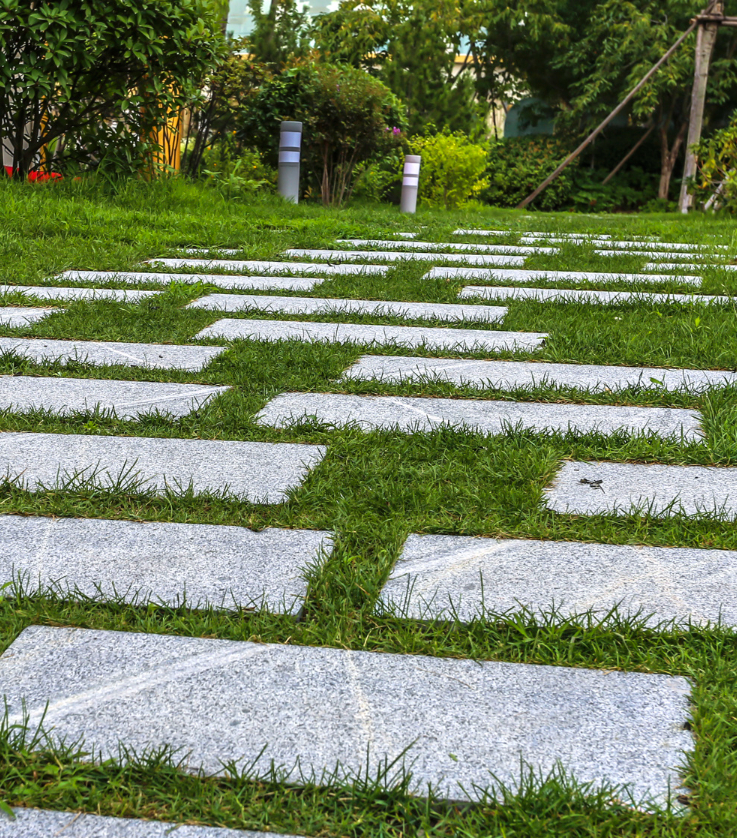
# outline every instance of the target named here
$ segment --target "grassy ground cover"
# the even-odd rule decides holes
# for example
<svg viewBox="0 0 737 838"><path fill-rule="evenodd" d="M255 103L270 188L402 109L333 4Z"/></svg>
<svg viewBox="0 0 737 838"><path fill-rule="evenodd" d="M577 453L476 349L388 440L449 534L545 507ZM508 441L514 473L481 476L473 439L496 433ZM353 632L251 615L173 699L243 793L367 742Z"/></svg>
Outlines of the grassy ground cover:
<svg viewBox="0 0 737 838"><path fill-rule="evenodd" d="M520 794L461 808L406 795L400 780L390 791L367 782L321 787L262 781L236 771L224 779L193 777L176 770L177 755L149 754L127 765L90 763L75 747L37 752L19 730L5 730L0 742L0 796L6 803L324 836L501 836L728 835L737 831L737 645L731 629L646 629L638 619L538 621L523 613L458 626L423 624L373 613L375 601L407 534L416 532L737 549L737 524L719 520L582 517L549 513L541 505L542 491L565 458L737 466L737 392L732 388L697 396L632 389L618 393L585 394L550 387L518 391L484 391L482 398L693 407L703 411L705 439L689 445L643 437L537 434L512 430L495 438L443 430L416 436L304 426L280 432L254 424L253 417L273 395L291 390L477 397L478 391L435 382L392 384L336 381L361 354L444 355L414 349L244 342L238 344L199 373L69 364L35 364L7 354L0 357L0 373L229 384L234 389L196 413L175 422L152 416L135 423L90 413L61 419L44 414L0 413L0 430L329 443L327 458L284 505L267 508L210 496L166 496L87 488L31 494L6 484L0 488L0 512L10 513L329 529L338 535L331 561L311 570L307 607L302 621L245 611L235 614L87 601L73 603L8 589L0 605L0 641L2 650L29 624L62 625L419 654L683 674L693 681L695 752L687 762L685 811L645 815L561 776L529 779ZM0 185L0 283L69 285L53 277L68 269L131 270L143 259L176 254L181 246L237 247L244 259L278 258L287 247L331 247L337 237L388 238L414 230L423 241L449 241L455 227L489 227L515 231L592 232L622 237L653 235L672 241L727 244L737 254L734 222L706 217L530 215L507 211L422 212L408 220L391 207L360 207L330 212L314 206L289 207L273 199L225 200L216 192L179 184L68 184L37 188ZM613 306L512 301L503 324L465 323L475 328L548 332L547 344L535 353L503 353L501 357L562 362L737 369L735 306L624 304ZM0 327L1 335L150 342L185 342L224 314L182 307L216 287L177 283L137 305L100 301L71 303L44 321L20 330ZM395 264L385 277L341 277L294 296L454 302L464 281L422 280L429 264ZM528 268L637 272L648 257L596 257L593 246L563 245L559 254L532 256ZM227 317L407 324L397 318L349 315L296 317L246 312ZM702 293L737 294L737 272L705 269ZM693 292L675 276L668 284L607 283L607 289ZM20 304L20 296L8 294L4 304Z"/></svg>

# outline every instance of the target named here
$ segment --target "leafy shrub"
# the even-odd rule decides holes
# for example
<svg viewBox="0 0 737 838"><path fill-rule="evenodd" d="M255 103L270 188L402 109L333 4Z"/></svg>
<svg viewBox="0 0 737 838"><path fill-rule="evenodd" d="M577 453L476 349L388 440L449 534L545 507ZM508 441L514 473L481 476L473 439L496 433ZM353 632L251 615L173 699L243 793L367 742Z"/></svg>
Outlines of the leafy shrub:
<svg viewBox="0 0 737 838"><path fill-rule="evenodd" d="M737 112L728 125L700 143L697 147L698 165L696 174L689 186L690 191L696 196L697 201L710 209L723 209L732 213L737 212Z"/></svg>
<svg viewBox="0 0 737 838"><path fill-rule="evenodd" d="M416 137L409 142L409 153L422 156L418 198L421 203L434 207L455 208L461 206L480 193L489 185L485 175L487 164L487 148L483 145L474 143L462 132L444 132L423 137Z"/></svg>
<svg viewBox="0 0 737 838"><path fill-rule="evenodd" d="M226 198L231 198L250 195L258 191L273 190L276 184L277 174L274 169L265 165L259 151L247 150L241 153L231 155L227 143L221 143L207 150L202 160L202 173L206 183L214 187Z"/></svg>

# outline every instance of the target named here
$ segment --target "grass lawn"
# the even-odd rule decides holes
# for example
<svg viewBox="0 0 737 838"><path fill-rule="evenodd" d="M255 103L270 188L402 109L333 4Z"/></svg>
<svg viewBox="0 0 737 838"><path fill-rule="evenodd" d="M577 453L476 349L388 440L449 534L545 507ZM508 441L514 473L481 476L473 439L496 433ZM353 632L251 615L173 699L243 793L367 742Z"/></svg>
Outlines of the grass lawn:
<svg viewBox="0 0 737 838"><path fill-rule="evenodd" d="M671 674L691 678L696 752L688 759L685 785L691 790L684 813L641 813L561 777L526 782L519 794L462 807L407 795L400 784L389 791L369 782L325 787L261 781L245 775L214 779L183 774L168 753L151 754L125 765L87 762L72 742L67 750L37 750L15 730L3 731L0 761L0 799L10 804L318 836L465 836L723 836L737 834L737 642L732 629L646 629L638 619L539 621L524 613L462 625L421 623L373 614L375 602L408 533L432 533L737 549L737 524L718 520L580 517L550 513L539 500L564 458L737 466L737 393L733 387L699 396L639 391L587 394L553 388L482 392L482 398L692 407L703 411L705 440L688 444L627 436L547 435L515 431L492 437L443 430L413 435L301 426L280 432L254 423L253 415L278 393L294 391L478 397L479 391L436 382L393 384L335 380L367 350L356 345L239 342L200 373L36 363L0 356L0 373L226 384L234 389L180 421L148 418L136 422L86 415L58 419L44 414L0 413L0 430L329 443L328 456L284 505L260 506L213 497L135 495L98 489L28 493L6 484L0 488L1 513L323 529L337 533L332 559L313 571L303 620L246 611L236 614L88 601L67 603L50 595L27 597L8 588L0 605L1 651L28 625L66 626ZM268 198L226 200L215 191L177 183L112 185L72 183L30 187L0 184L0 282L19 285L66 284L52 277L67 269L133 270L142 259L175 255L182 246L240 248L239 259L279 259L287 247L330 248L337 238L391 238L413 230L421 241L450 241L453 229L483 227L515 231L588 232L625 237L653 235L671 241L728 245L737 256L737 227L730 218L543 214L485 209L400 216L395 207L363 206L327 211L315 205L290 206ZM550 333L544 348L534 353L501 353L500 357L594 364L737 370L736 305L621 304L610 306L513 300L503 324L408 323ZM184 307L188 302L221 288L177 283L142 303L72 302L49 318L21 330L0 326L0 335L182 344L225 314ZM331 278L304 296L453 303L466 281L420 279L431 264L411 261L393 266L385 276ZM563 245L558 254L530 256L527 268L639 272L649 258L642 256L597 257L593 245ZM294 317L250 312L227 317L408 324L399 318L350 315ZM699 293L737 295L737 273L709 267ZM676 277L667 284L606 283L605 290L695 291ZM370 354L448 356L443 352L370 348ZM8 293L4 305L29 303Z"/></svg>

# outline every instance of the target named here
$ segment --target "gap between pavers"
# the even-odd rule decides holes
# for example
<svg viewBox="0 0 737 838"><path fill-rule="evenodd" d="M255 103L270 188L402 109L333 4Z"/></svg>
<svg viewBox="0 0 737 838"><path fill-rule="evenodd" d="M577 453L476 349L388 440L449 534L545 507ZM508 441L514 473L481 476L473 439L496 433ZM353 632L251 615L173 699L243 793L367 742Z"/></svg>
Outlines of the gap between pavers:
<svg viewBox="0 0 737 838"><path fill-rule="evenodd" d="M589 392L609 392L634 387L640 388L698 393L710 388L737 385L737 373L728 371L648 368L560 363L428 358L400 356L375 356L367 355L362 357L343 374L343 379L374 380L384 382L419 381L440 381L479 388L513 389L545 386L570 387Z"/></svg>
<svg viewBox="0 0 737 838"><path fill-rule="evenodd" d="M27 517L4 515L0 517L0 586L18 580L26 594L52 589L65 599L86 599L133 602L139 605L154 603L175 607L203 608L263 610L299 616L308 590L304 572L329 556L332 546L329 532L267 528L258 533L242 527L173 523L144 523L118 520Z"/></svg>
<svg viewBox="0 0 737 838"><path fill-rule="evenodd" d="M30 491L46 488L70 488L92 485L127 492L149 490L163 496L167 487L178 494L191 487L195 494L210 492L230 498L270 504L287 501L289 491L298 487L326 453L326 447L315 445L214 440L0 432L0 478L9 480Z"/></svg>
<svg viewBox="0 0 737 838"><path fill-rule="evenodd" d="M429 319L449 321L500 322L506 314L507 308L478 305L444 304L423 302L377 301L354 299L297 297L285 297L261 295L229 294L211 294L191 302L187 307L223 311L255 310L293 314L312 314L351 313L401 317L407 319Z"/></svg>
<svg viewBox="0 0 737 838"><path fill-rule="evenodd" d="M373 247L389 249L394 248L404 250L432 251L441 248L463 252L492 253L521 255L546 254L554 254L559 252L559 248L542 246L527 246L459 243L455 242L430 242L363 239L338 239L336 243L353 245L359 247Z"/></svg>
<svg viewBox="0 0 737 838"><path fill-rule="evenodd" d="M547 508L563 514L592 515L598 514L615 515L637 514L664 517L676 515L716 517L733 521L737 516L737 468L628 463L567 461L544 493Z"/></svg>
<svg viewBox="0 0 737 838"><path fill-rule="evenodd" d="M53 741L79 739L102 758L119 755L119 743L136 752L168 745L188 755L186 769L219 776L230 761L249 766L255 777L268 777L273 763L296 783L327 783L337 767L338 777L378 777L394 760L412 770L411 792L425 795L430 784L443 799L475 799L479 789L495 790L496 779L517 790L523 763L544 777L560 766L580 783L625 785L634 800L662 806L678 794L684 751L693 750L693 738L688 729L690 683L684 678L664 675L382 653L97 630L33 626L25 629L0 659L0 694L6 695L10 723L43 724Z"/></svg>
<svg viewBox="0 0 737 838"><path fill-rule="evenodd" d="M0 409L16 413L24 413L34 410L44 410L56 415L65 416L80 412L99 411L113 415L120 419L138 419L148 414L158 414L173 418L179 418L207 405L212 398L228 391L231 387L182 383L162 383L156 382L15 375L0 375Z"/></svg>
<svg viewBox="0 0 737 838"><path fill-rule="evenodd" d="M618 282L635 283L659 283L676 281L684 284L701 285L702 276L690 275L650 274L635 274L548 270L521 270L490 268L434 267L424 275L422 279L477 279L491 282L505 279L518 282L528 282L540 280L553 281L574 281L602 283Z"/></svg>
<svg viewBox="0 0 737 838"><path fill-rule="evenodd" d="M527 257L511 255L484 255L441 253L386 251L315 250L307 249L290 249L285 251L285 255L291 258L300 258L323 259L333 262L352 262L364 260L391 261L427 261L450 262L473 265L523 265Z"/></svg>
<svg viewBox="0 0 737 838"><path fill-rule="evenodd" d="M487 434L499 434L516 427L541 432L601 433L605 435L622 432L698 441L702 439L699 412L685 409L599 405L558 404L534 402L515 402L462 399L351 395L323 393L285 393L274 398L257 414L256 419L260 424L280 428L311 421L336 427L357 426L364 430L395 430L411 433L426 432L442 426L449 426L456 430Z"/></svg>
<svg viewBox="0 0 737 838"><path fill-rule="evenodd" d="M174 268L202 268L219 269L225 271L252 271L278 275L301 274L309 274L329 276L340 275L372 275L385 274L391 266L381 265L357 265L341 264L337 265L301 262L257 261L200 259L175 258L148 259L147 263Z"/></svg>
<svg viewBox="0 0 737 838"><path fill-rule="evenodd" d="M0 838L82 838L299 838L293 835L236 830L226 828L199 826L168 822L114 817L37 809L16 808L13 809L15 820L0 812Z"/></svg>
<svg viewBox="0 0 737 838"><path fill-rule="evenodd" d="M286 290L309 291L323 283L326 278L316 277L307 278L227 275L215 274L191 274L143 272L68 271L57 278L69 281L90 282L107 282L116 281L134 283L152 283L163 284L182 283L186 284L205 283L226 289L267 290Z"/></svg>
<svg viewBox="0 0 737 838"><path fill-rule="evenodd" d="M673 303L686 304L703 303L708 304L715 303L722 304L732 302L733 298L726 296L693 295L687 294L642 292L610 291L583 289L535 288L525 287L479 286L465 286L458 295L460 299L471 299L476 298L500 300L528 299L552 302L591 302L603 304L636 303Z"/></svg>
<svg viewBox="0 0 737 838"><path fill-rule="evenodd" d="M0 307L0 325L8 326L12 328L22 327L39 321L48 316L61 310L59 308L9 307Z"/></svg>
<svg viewBox="0 0 737 838"><path fill-rule="evenodd" d="M231 319L221 319L198 333L196 339L219 338L229 340L255 340L271 342L282 340L296 340L319 343L351 343L369 345L394 345L409 348L424 347L431 350L471 351L536 350L542 346L547 334L433 327L397 326L265 320Z"/></svg>
<svg viewBox="0 0 737 838"><path fill-rule="evenodd" d="M107 365L119 365L152 369L175 369L195 372L201 370L224 351L224 347L90 341L52 340L41 338L0 338L0 353L11 353L19 357L40 363L45 361L66 363L71 361L98 366Z"/></svg>
<svg viewBox="0 0 737 838"><path fill-rule="evenodd" d="M426 535L410 534L380 596L377 609L413 619L469 622L476 618L526 610L538 617L560 623L571 617L591 613L601 619L616 608L622 618L638 617L650 626L676 621L679 625L723 622L726 626L737 627L737 604L732 593L737 585L737 551L529 540L496 539L446 535Z"/></svg>
<svg viewBox="0 0 737 838"><path fill-rule="evenodd" d="M155 290L101 289L77 287L37 286L23 286L1 285L0 290L0 295L19 294L40 299L69 301L84 300L110 300L124 302L137 302L161 293L161 291Z"/></svg>

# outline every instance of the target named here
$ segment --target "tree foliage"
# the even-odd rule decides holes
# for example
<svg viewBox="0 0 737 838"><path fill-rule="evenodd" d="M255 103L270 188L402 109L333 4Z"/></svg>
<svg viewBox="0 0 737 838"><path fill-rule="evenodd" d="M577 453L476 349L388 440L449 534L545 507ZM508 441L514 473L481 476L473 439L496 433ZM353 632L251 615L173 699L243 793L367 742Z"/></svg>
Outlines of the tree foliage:
<svg viewBox="0 0 737 838"><path fill-rule="evenodd" d="M253 22L253 27L244 44L245 48L254 60L267 66L273 70L281 69L296 58L302 58L307 55L309 48L309 15L297 0L270 0L268 11L263 11L263 0L249 0L248 6Z"/></svg>

